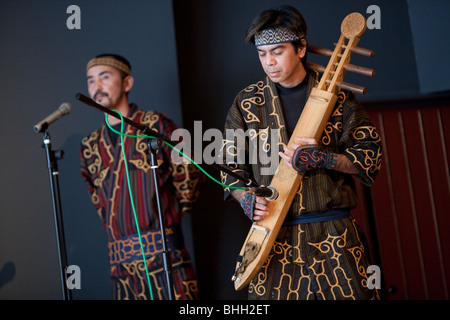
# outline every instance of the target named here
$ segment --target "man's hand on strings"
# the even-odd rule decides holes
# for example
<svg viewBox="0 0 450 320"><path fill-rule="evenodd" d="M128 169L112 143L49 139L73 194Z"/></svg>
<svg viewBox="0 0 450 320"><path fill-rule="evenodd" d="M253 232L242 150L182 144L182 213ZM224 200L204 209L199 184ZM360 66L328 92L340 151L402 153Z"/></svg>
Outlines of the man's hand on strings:
<svg viewBox="0 0 450 320"><path fill-rule="evenodd" d="M279 152L279 154L284 161L289 167L293 168L292 164L292 160L294 151L302 145L308 144L313 145L317 145L317 141L314 138L298 137L295 140L295 142L290 142L292 143L288 146L290 147L284 146L283 147L284 152Z"/></svg>
<svg viewBox="0 0 450 320"><path fill-rule="evenodd" d="M330 152L318 146L317 142L314 138L298 137L288 147L284 146L284 152L280 152L279 154L288 166L300 172L305 171L322 168L329 169L333 169L335 168L338 156L336 153Z"/></svg>

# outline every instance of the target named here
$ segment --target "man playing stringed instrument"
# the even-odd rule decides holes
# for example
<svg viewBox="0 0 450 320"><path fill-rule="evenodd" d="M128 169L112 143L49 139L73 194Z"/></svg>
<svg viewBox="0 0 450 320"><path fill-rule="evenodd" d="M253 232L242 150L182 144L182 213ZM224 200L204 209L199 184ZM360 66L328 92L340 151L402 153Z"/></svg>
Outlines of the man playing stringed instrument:
<svg viewBox="0 0 450 320"><path fill-rule="evenodd" d="M259 155L266 153L269 158L273 148L279 151L279 161L285 161L289 167L304 175L270 253L259 272L249 285L249 299L325 299L329 300L352 299L379 299L378 291L368 288L366 271L369 264L369 251L364 235L349 212L357 206L354 177L369 186L374 182L381 165L381 141L376 129L362 106L351 92L340 90L336 103L319 142L310 137L297 137L288 145L294 129L312 89L320 80L319 73L305 68L307 47L306 36L307 27L304 18L295 8L285 6L275 10L266 10L254 19L247 33L246 40L255 44L262 67L267 75L265 79L247 87L237 95L226 118L225 129L241 130L257 134L248 134L249 140L244 150L237 150L233 139L224 138L224 156L227 160L226 164L236 172L245 175L260 185L269 186L274 175L262 173L267 164L258 161L249 163L252 145L265 146L257 151ZM269 200L247 191L225 187L225 198L232 197L239 201L246 215L253 221L262 221L270 215ZM222 182L229 186L245 187L242 182L226 174L222 174ZM255 139L264 139L262 144L255 143ZM244 164L240 159L248 159Z"/></svg>

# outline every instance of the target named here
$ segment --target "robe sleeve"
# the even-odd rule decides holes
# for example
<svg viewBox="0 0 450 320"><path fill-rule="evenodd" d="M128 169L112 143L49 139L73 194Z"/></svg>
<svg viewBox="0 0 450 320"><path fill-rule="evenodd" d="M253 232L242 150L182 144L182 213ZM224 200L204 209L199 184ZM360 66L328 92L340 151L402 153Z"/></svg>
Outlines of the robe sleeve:
<svg viewBox="0 0 450 320"><path fill-rule="evenodd" d="M236 97L227 115L224 128L222 148L222 157L221 162L234 172L246 179L251 178L251 170L244 160L248 158L249 149L248 142L245 138L245 135L238 134L241 129L243 133L246 129L242 115L238 107L238 97ZM245 187L245 183L242 181L224 172L221 172L221 181L224 185L224 199L227 200L234 189L233 187Z"/></svg>
<svg viewBox="0 0 450 320"><path fill-rule="evenodd" d="M381 167L382 149L381 139L379 133L361 104L354 97L352 93L349 93L344 107L343 122L343 133L340 145L344 145L344 149L341 153L345 155L353 164L357 168L359 172L356 176L365 186L370 186L374 181Z"/></svg>
<svg viewBox="0 0 450 320"><path fill-rule="evenodd" d="M99 195L99 186L96 185L96 181L100 178L96 176L95 163L89 160L93 158L93 150L94 146L91 145L90 140L91 136L83 139L80 148L80 170L82 178L85 181L90 198L98 214L102 221L104 221L106 217L106 206L105 199L101 199ZM98 132L93 133L98 135ZM99 175L106 173L104 172Z"/></svg>

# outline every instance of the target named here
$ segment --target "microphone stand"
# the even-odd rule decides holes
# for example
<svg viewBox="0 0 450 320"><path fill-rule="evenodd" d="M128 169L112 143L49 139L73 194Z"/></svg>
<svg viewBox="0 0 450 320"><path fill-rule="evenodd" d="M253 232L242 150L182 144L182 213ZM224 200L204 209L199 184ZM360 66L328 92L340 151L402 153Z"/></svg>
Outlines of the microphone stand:
<svg viewBox="0 0 450 320"><path fill-rule="evenodd" d="M148 147L150 151L151 159L151 167L153 175L157 204L159 219L160 223L160 227L163 249L162 256L163 254L163 263L168 289L169 301L174 299L173 289L172 268L171 258L167 247L167 243L165 229L165 218L162 213L160 201L159 188L156 171L157 167L156 153L158 149L162 147L163 142L160 138L148 140Z"/></svg>
<svg viewBox="0 0 450 320"><path fill-rule="evenodd" d="M60 270L60 277L63 300L72 300L71 292L67 286L67 258L65 240L63 225L62 209L60 195L58 175L59 175L57 160L63 158L64 154L62 150L54 151L51 148L51 141L49 133L47 128L43 136L43 140L46 153L48 169L49 173L53 207L56 235L57 239L58 259Z"/></svg>

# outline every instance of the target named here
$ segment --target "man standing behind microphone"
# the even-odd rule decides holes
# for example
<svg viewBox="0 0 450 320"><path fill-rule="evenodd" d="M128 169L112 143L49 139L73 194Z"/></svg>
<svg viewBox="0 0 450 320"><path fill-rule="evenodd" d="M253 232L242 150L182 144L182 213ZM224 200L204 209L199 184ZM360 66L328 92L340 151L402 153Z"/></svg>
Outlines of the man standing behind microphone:
<svg viewBox="0 0 450 320"><path fill-rule="evenodd" d="M101 127L83 139L81 145L81 174L86 183L92 201L107 233L113 295L113 299L144 299L165 300L169 298L164 270L160 226L150 156L146 138L123 137L123 145L120 137L103 123ZM191 211L193 203L198 199L197 183L203 179L200 172L194 165L182 163L176 164L171 161L171 149L164 145L156 154L158 167L156 171L162 211L165 221L167 242L173 271L174 299L199 299L199 294L196 277L189 254L185 246L181 226L182 215ZM143 111L135 104L128 102L128 94L133 86L134 80L131 74L131 65L125 58L114 54L102 54L88 61L86 70L88 90L90 97L104 107L117 111L122 115L163 135L170 137L177 126L162 113L154 111ZM133 200L145 254L150 281L149 286L133 210ZM134 126L123 123L123 132L128 135L142 135ZM121 131L121 120L108 115L108 123L117 131ZM122 149L125 151L132 198L129 191L127 176Z"/></svg>

